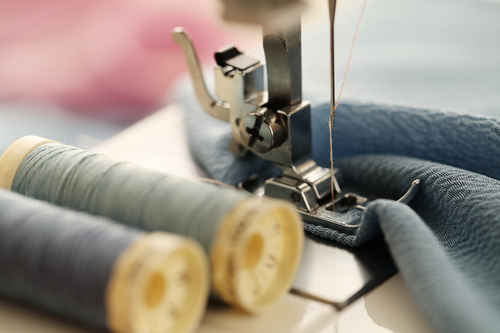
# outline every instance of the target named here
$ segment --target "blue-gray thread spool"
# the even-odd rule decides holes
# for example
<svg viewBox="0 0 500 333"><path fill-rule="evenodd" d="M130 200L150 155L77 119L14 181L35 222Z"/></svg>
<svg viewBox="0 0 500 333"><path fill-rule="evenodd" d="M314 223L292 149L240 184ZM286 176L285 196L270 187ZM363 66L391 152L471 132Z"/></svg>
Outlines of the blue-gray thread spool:
<svg viewBox="0 0 500 333"><path fill-rule="evenodd" d="M213 284L216 292L227 302L251 312L258 312L274 303L291 285L300 257L303 240L303 233L298 215L288 207L270 203L262 203L239 191L178 178L138 167L130 163L114 161L102 155L55 143L47 143L33 149L21 163L13 181L12 190L20 193L63 206L111 218L126 224L148 230L162 230L188 236L198 240L211 256Z"/></svg>
<svg viewBox="0 0 500 333"><path fill-rule="evenodd" d="M0 189L0 293L32 303L58 314L66 316L96 328L108 328L119 333L145 332L149 327L141 322L157 316L158 311L164 314L163 308L136 312L137 304L148 303L148 294L142 299L130 299L130 292L137 294L137 288L159 290L153 286L148 286L147 274L159 274L159 279L169 279L165 274L193 274L193 279L183 281L186 291L192 287L191 295L186 294L185 298L191 297L187 307L179 309L184 312L179 319L161 319L154 324L164 332L191 332L197 325L203 312L208 290L207 264L201 248L192 242L177 236L161 233L149 234L111 222L107 219L65 209ZM185 261L184 268L175 272L166 272L172 260ZM168 302L167 291L154 297ZM143 267L142 277L134 273L134 267ZM139 324L135 319L141 315L145 316ZM125 304L120 308L115 304ZM125 293L122 287L129 288Z"/></svg>

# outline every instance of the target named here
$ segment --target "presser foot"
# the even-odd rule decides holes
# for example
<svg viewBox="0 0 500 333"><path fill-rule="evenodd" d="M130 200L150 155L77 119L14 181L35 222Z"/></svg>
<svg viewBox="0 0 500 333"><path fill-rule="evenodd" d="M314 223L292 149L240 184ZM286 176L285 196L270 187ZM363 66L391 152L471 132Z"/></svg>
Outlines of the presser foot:
<svg viewBox="0 0 500 333"><path fill-rule="evenodd" d="M294 205L302 217L303 221L313 224L326 226L347 234L354 234L360 225L360 221L352 224L348 223L344 217L345 214L352 210L364 211L367 205L370 201L365 197L355 193L341 190L338 180L341 176L338 169L333 169L333 177L334 199L332 205L330 170L318 167L314 172L316 177L314 181L293 178L285 174L264 181L255 174L246 181L239 183L238 187L249 192L255 196L286 201ZM418 190L420 180L418 179L413 181L410 187L404 195L396 201L408 204L413 198ZM328 188L327 192L324 188Z"/></svg>

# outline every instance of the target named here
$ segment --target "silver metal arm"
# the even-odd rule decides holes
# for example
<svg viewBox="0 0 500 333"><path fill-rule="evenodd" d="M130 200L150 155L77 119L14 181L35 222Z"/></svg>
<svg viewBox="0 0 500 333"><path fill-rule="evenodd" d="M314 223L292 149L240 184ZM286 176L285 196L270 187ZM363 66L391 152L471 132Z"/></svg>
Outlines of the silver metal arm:
<svg viewBox="0 0 500 333"><path fill-rule="evenodd" d="M302 0L222 0L223 18L228 21L242 22L261 25L270 22L288 22L290 18L302 12L306 5Z"/></svg>
<svg viewBox="0 0 500 333"><path fill-rule="evenodd" d="M182 48L185 55L193 82L197 98L202 107L212 116L223 121L229 121L229 105L222 101L214 99L209 93L205 83L197 55L190 37L184 29L178 27L173 30L173 40Z"/></svg>
<svg viewBox="0 0 500 333"><path fill-rule="evenodd" d="M263 44L265 52L267 66L268 86L269 100L267 105L270 109L277 110L282 108L300 103L302 99L301 46L301 19L299 14L294 17L293 22L285 31L281 28L265 27L263 33Z"/></svg>

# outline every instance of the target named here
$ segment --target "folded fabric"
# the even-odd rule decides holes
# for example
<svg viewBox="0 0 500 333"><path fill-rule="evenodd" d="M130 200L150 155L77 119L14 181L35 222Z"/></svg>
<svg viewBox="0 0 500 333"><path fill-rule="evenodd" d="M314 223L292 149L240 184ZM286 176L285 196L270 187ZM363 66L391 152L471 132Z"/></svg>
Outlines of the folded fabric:
<svg viewBox="0 0 500 333"><path fill-rule="evenodd" d="M486 176L445 165L422 160L391 155L365 155L357 157L344 159L338 165L343 175L353 188L362 190L371 196L395 198L412 179L421 178L421 184L417 195L409 206L389 200L377 200L369 204L362 218L362 224L357 234L365 235L367 230L372 232L380 228L396 263L422 310L437 330L441 332L499 332L500 322L500 181ZM306 230L328 238L333 238L332 230L322 227L306 225Z"/></svg>
<svg viewBox="0 0 500 333"><path fill-rule="evenodd" d="M367 104L351 102L339 105L333 139L336 164L350 188L370 197L396 199L404 193L414 179L421 179L420 190L410 206L386 200L377 200L369 204L365 213L345 214L344 223L362 222L356 235L347 235L330 228L304 223L305 231L353 246L363 244L381 230L399 268L421 308L439 332L497 332L500 326L500 180L500 123L498 119L443 111L423 110L402 106ZM227 149L231 138L229 124L212 118L201 110L191 92L187 90L178 96L186 111L185 119L190 147L194 158L209 176L233 185L258 172L268 177L279 172L275 167L251 154L241 159L234 157ZM329 166L328 103L312 108L313 157L320 165Z"/></svg>

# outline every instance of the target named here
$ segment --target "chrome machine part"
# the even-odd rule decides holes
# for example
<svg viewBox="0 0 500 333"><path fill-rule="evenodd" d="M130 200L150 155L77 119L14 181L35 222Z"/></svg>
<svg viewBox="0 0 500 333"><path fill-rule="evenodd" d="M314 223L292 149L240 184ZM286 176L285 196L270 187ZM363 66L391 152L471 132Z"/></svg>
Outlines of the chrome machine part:
<svg viewBox="0 0 500 333"><path fill-rule="evenodd" d="M237 156L243 156L247 151L251 151L263 159L272 162L284 172L281 176L268 179L265 183L255 186L250 180L241 186L246 189L258 188L258 193L268 197L285 200L296 206L303 216L304 220L316 224L323 224L350 233L354 232L359 225L349 226L343 225L336 215L355 209L365 209L362 205L367 199L352 193L342 193L336 177L337 173L318 166L312 158L311 110L309 102L302 100L301 45L301 16L299 12L287 11L287 22L280 20L265 20L261 17L255 20L263 25L263 43L267 64L267 91L264 85L264 66L261 61L242 52L232 45L216 52L215 59L217 64L215 68L216 92L221 100L216 100L209 95L192 42L186 32L181 28L174 29L174 39L183 49L186 56L198 99L207 112L217 118L228 121L231 127L233 139L229 149ZM242 13L246 10L261 10L268 13L270 9L285 8L297 4L299 0L261 0L255 1L235 0L226 2L226 12ZM329 0L331 20L334 16L336 0ZM332 201L340 207L333 209Z"/></svg>
<svg viewBox="0 0 500 333"><path fill-rule="evenodd" d="M298 104L302 101L301 38L301 17L300 14L294 17L292 22L288 24L287 31L282 27L269 24L263 27L263 45L265 53L267 65L268 85L269 100L266 106L273 110L278 110L285 107Z"/></svg>
<svg viewBox="0 0 500 333"><path fill-rule="evenodd" d="M312 160L310 103L302 100L301 71L301 36L300 13L303 6L302 0L222 0L224 19L229 20L261 24L263 28L263 42L267 65L267 90L264 86L264 66L259 60L249 56L232 46L220 50L216 54L217 65L215 69L216 91L221 100L216 100L208 93L193 46L186 32L180 28L174 29L174 38L183 49L186 56L198 99L205 110L216 118L229 121L233 138L230 147L231 152L237 156L242 156L251 151L260 157L275 164L283 171L282 175L269 179L260 179L257 175L242 183L240 187L258 196L266 196L287 201L295 205L305 221L335 229L353 235L360 225L347 225L341 222L340 215L353 209L364 210L368 200L360 195L342 190L339 184L341 177L336 169L332 172L319 166ZM332 305L340 309L376 286L397 271L382 237L378 237L358 248L347 247L335 242L307 235L301 265L292 289L293 293ZM335 14L336 0L329 0L329 11L331 21L332 109L335 103L333 81L333 21ZM407 203L412 199L418 188L419 183L417 179L399 201ZM331 204L333 195L335 205Z"/></svg>
<svg viewBox="0 0 500 333"><path fill-rule="evenodd" d="M302 12L306 4L301 0L220 0L223 4L223 17L225 20L255 24L265 24L269 22L280 22L284 23L288 22L290 17Z"/></svg>
<svg viewBox="0 0 500 333"><path fill-rule="evenodd" d="M182 48L186 58L191 76L193 80L196 95L203 108L212 116L218 119L228 121L229 119L229 105L221 101L215 100L209 93L204 80L196 52L191 40L183 28L175 28L174 30L173 37L176 43Z"/></svg>
<svg viewBox="0 0 500 333"><path fill-rule="evenodd" d="M347 234L355 234L360 224L353 224L347 225L342 222L341 215L353 209L360 210L365 210L369 200L361 195L347 191L342 191L337 180L341 177L338 170L334 168L334 184L336 195L334 209L331 201L330 190L330 171L322 168L320 170L316 169L312 172L320 171L325 173L312 176L317 182L306 183L285 175L276 177L263 181L256 174L246 181L239 184L239 188L247 191L256 196L264 196L279 199L290 203L296 206L304 221L316 225L321 225L332 228ZM421 181L417 179L413 181L406 193L396 201L408 204L417 193Z"/></svg>

